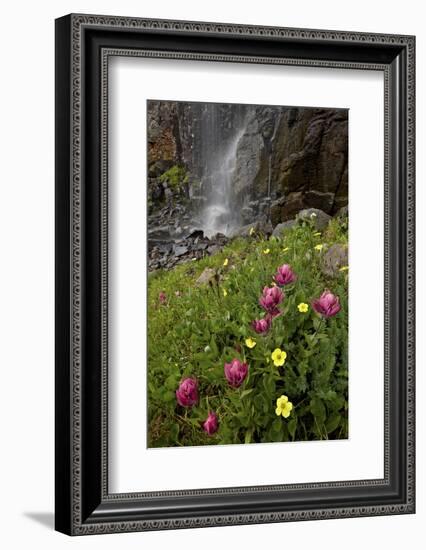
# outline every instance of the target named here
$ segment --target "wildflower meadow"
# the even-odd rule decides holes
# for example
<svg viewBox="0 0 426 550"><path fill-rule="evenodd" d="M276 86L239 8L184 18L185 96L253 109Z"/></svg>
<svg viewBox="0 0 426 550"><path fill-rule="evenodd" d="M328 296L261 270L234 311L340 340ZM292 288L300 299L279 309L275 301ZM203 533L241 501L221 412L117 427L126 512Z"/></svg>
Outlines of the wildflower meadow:
<svg viewBox="0 0 426 550"><path fill-rule="evenodd" d="M280 237L267 237L252 230L247 237L233 239L217 254L179 265L169 270L157 270L148 276L148 447L283 442L348 438L348 291L349 267L344 265L331 274L323 270L323 257L334 243L348 247L348 221L333 217L323 232L317 231L312 220L302 220Z"/></svg>

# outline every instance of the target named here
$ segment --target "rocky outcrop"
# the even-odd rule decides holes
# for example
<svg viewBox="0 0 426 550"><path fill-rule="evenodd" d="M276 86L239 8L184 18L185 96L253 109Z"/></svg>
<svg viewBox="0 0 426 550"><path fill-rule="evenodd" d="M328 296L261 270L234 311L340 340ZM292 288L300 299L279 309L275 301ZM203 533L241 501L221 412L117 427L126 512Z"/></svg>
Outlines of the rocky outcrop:
<svg viewBox="0 0 426 550"><path fill-rule="evenodd" d="M173 240L166 236L163 240L149 241L148 252L148 271L151 272L158 269L169 269L179 264L197 260L209 256L218 252L227 244L228 240L224 235L218 234L210 239L204 236L203 232L199 230L195 230L187 236Z"/></svg>
<svg viewBox="0 0 426 550"><path fill-rule="evenodd" d="M237 165L235 179L236 192L242 197L250 196L251 200L263 198L268 195L271 199L271 222L275 224L291 219L301 209L311 207L318 208L332 215L341 207L347 204L348 192L348 119L346 110L303 108L261 108L252 114L247 126L247 130L241 139L237 157ZM271 127L271 115L273 130L267 134L264 129Z"/></svg>
<svg viewBox="0 0 426 550"><path fill-rule="evenodd" d="M305 209L299 212L296 217L296 221L302 220L309 220L313 222L314 226L317 231L321 231L325 229L330 221L331 217L323 211L319 209L313 208L308 208L310 209Z"/></svg>
<svg viewBox="0 0 426 550"><path fill-rule="evenodd" d="M148 101L147 117L148 139L148 195L149 225L154 245L157 239L161 242L167 226L170 240L180 239L193 228L205 229L206 210L215 197L217 207L226 202L227 212L223 225L228 236L238 234L239 228L251 228L256 222L273 227L292 219L302 210L316 208L331 216L348 205L348 110L342 109L306 108L158 101ZM167 181L164 175L172 169L180 181ZM217 193L212 192L224 179L224 173L230 181ZM234 161L230 162L231 143Z"/></svg>
<svg viewBox="0 0 426 550"><path fill-rule="evenodd" d="M341 244L336 243L331 246L325 253L322 258L322 262L321 269L323 273L327 276L332 278L338 276L342 268L345 269L348 265L348 247Z"/></svg>
<svg viewBox="0 0 426 550"><path fill-rule="evenodd" d="M280 238L284 236L284 234L292 229L296 224L296 220L288 220L288 221L277 224L274 229L271 236Z"/></svg>
<svg viewBox="0 0 426 550"><path fill-rule="evenodd" d="M242 208L257 202L268 200L273 223L285 221L304 208L315 207L331 215L347 204L348 190L348 111L343 109L297 108L222 104L190 103L167 101L149 101L148 106L148 160L149 176L154 179L173 165L183 165L190 175L190 180L199 182L213 169L211 161L217 162L217 156L213 153L225 150L227 142L234 136L237 127L244 125L244 131L240 137L237 149L233 188Z"/></svg>

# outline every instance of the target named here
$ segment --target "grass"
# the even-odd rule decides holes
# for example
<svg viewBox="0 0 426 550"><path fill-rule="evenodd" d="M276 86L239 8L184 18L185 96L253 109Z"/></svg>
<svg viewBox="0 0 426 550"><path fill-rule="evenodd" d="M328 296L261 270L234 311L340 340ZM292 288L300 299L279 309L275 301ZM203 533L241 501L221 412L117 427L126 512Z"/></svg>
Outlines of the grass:
<svg viewBox="0 0 426 550"><path fill-rule="evenodd" d="M148 284L148 443L150 447L346 438L348 434L348 377L347 362L348 314L347 305L348 271L338 271L334 278L328 278L321 272L321 257L333 243L347 244L347 221L332 219L324 232L319 234L309 221L296 226L281 239L258 236L231 241L221 252L201 260L180 265L169 271L160 271L150 274ZM290 264L297 277L296 282L284 288L285 298L280 307L283 313L273 321L272 328L266 336L257 335L250 326L251 321L262 318L264 312L258 303L263 287L272 285L274 273L281 264ZM323 321L312 309L311 301L322 293L327 288L339 297L342 309L335 317ZM200 400L194 407L184 408L177 404L175 393L181 380L188 377L198 379ZM231 388L224 377L224 364L236 358L249 364L249 374L240 389ZM211 409L219 417L219 430L209 437L201 427ZM294 407L287 419L275 414L276 400L285 394ZM208 285L196 285L197 279L206 267L214 270L216 276ZM277 347L287 352L287 358L283 366L275 367L271 354ZM307 313L300 313L297 306L301 303L309 304ZM251 349L246 346L246 338L252 338L257 344ZM159 299L160 293L165 293L165 302ZM314 248L323 244L322 251Z"/></svg>

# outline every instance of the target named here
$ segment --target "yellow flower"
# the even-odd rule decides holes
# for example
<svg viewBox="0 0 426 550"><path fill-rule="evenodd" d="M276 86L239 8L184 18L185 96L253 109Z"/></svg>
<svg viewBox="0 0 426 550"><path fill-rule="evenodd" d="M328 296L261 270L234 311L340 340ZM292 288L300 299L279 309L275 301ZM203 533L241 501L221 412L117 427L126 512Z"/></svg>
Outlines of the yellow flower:
<svg viewBox="0 0 426 550"><path fill-rule="evenodd" d="M270 249L268 248L264 250L263 251L263 252L265 255L270 253Z"/></svg>
<svg viewBox="0 0 426 550"><path fill-rule="evenodd" d="M282 395L277 399L275 412L277 416L281 416L281 414L284 418L288 418L290 415L290 413L293 408L293 404L289 401L287 396L286 395Z"/></svg>
<svg viewBox="0 0 426 550"><path fill-rule="evenodd" d="M246 346L250 349L254 348L256 345L256 341L249 337L245 341Z"/></svg>
<svg viewBox="0 0 426 550"><path fill-rule="evenodd" d="M223 291L223 295L225 298L228 294L227 290L224 288Z"/></svg>
<svg viewBox="0 0 426 550"><path fill-rule="evenodd" d="M298 304L298 306L297 307L300 313L305 313L307 312L309 308L308 304L301 302L303 303Z"/></svg>
<svg viewBox="0 0 426 550"><path fill-rule="evenodd" d="M227 267L225 266L227 266L229 262L228 258L226 258L223 263L223 266Z"/></svg>
<svg viewBox="0 0 426 550"><path fill-rule="evenodd" d="M279 348L277 348L272 352L271 356L275 366L280 366L284 365L287 355L287 353Z"/></svg>
<svg viewBox="0 0 426 550"><path fill-rule="evenodd" d="M249 233L250 237L251 236L253 235L255 231L254 227L251 227Z"/></svg>
<svg viewBox="0 0 426 550"><path fill-rule="evenodd" d="M283 252L287 252L289 249L289 247L285 247L283 250Z"/></svg>
<svg viewBox="0 0 426 550"><path fill-rule="evenodd" d="M341 272L347 271L349 270L349 266L343 266L338 270Z"/></svg>
<svg viewBox="0 0 426 550"><path fill-rule="evenodd" d="M253 272L255 268L253 267L251 267L250 272Z"/></svg>
<svg viewBox="0 0 426 550"><path fill-rule="evenodd" d="M313 234L314 237L318 237L321 236L321 232L317 232Z"/></svg>
<svg viewBox="0 0 426 550"><path fill-rule="evenodd" d="M319 244L314 247L315 249L316 250L321 251L323 249L324 245L323 244Z"/></svg>

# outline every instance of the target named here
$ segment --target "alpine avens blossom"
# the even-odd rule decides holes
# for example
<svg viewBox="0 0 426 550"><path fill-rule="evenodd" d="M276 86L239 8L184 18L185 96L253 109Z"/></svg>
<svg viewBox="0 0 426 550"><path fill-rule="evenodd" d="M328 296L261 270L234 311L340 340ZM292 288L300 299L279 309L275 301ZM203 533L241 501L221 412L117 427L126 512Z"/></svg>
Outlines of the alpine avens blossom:
<svg viewBox="0 0 426 550"><path fill-rule="evenodd" d="M309 308L308 304L301 302L303 303L299 303L297 307L299 312L301 313L305 313L307 312Z"/></svg>
<svg viewBox="0 0 426 550"><path fill-rule="evenodd" d="M328 318L336 315L341 309L339 298L332 293L326 289L319 298L312 301L312 307L317 313L323 317Z"/></svg>
<svg viewBox="0 0 426 550"><path fill-rule="evenodd" d="M230 386L236 388L240 387L246 378L248 373L248 367L247 363L243 363L235 358L229 363L225 363L224 368L224 373L227 380Z"/></svg>
<svg viewBox="0 0 426 550"><path fill-rule="evenodd" d="M279 367L284 365L287 355L287 353L279 348L277 348L272 352L271 357L275 366Z"/></svg>
<svg viewBox="0 0 426 550"><path fill-rule="evenodd" d="M186 407L190 407L196 404L198 400L198 383L196 379L190 378L185 378L180 384L178 390L176 390L176 397L177 401L181 406Z"/></svg>
<svg viewBox="0 0 426 550"><path fill-rule="evenodd" d="M276 408L275 412L277 416L281 416L281 414L284 418L288 418L292 409L293 409L293 404L289 401L287 396L286 395L282 395L277 399L276 404Z"/></svg>
<svg viewBox="0 0 426 550"><path fill-rule="evenodd" d="M256 345L256 341L253 339L249 337L250 338L246 338L245 342L246 346L250 349L254 348Z"/></svg>

